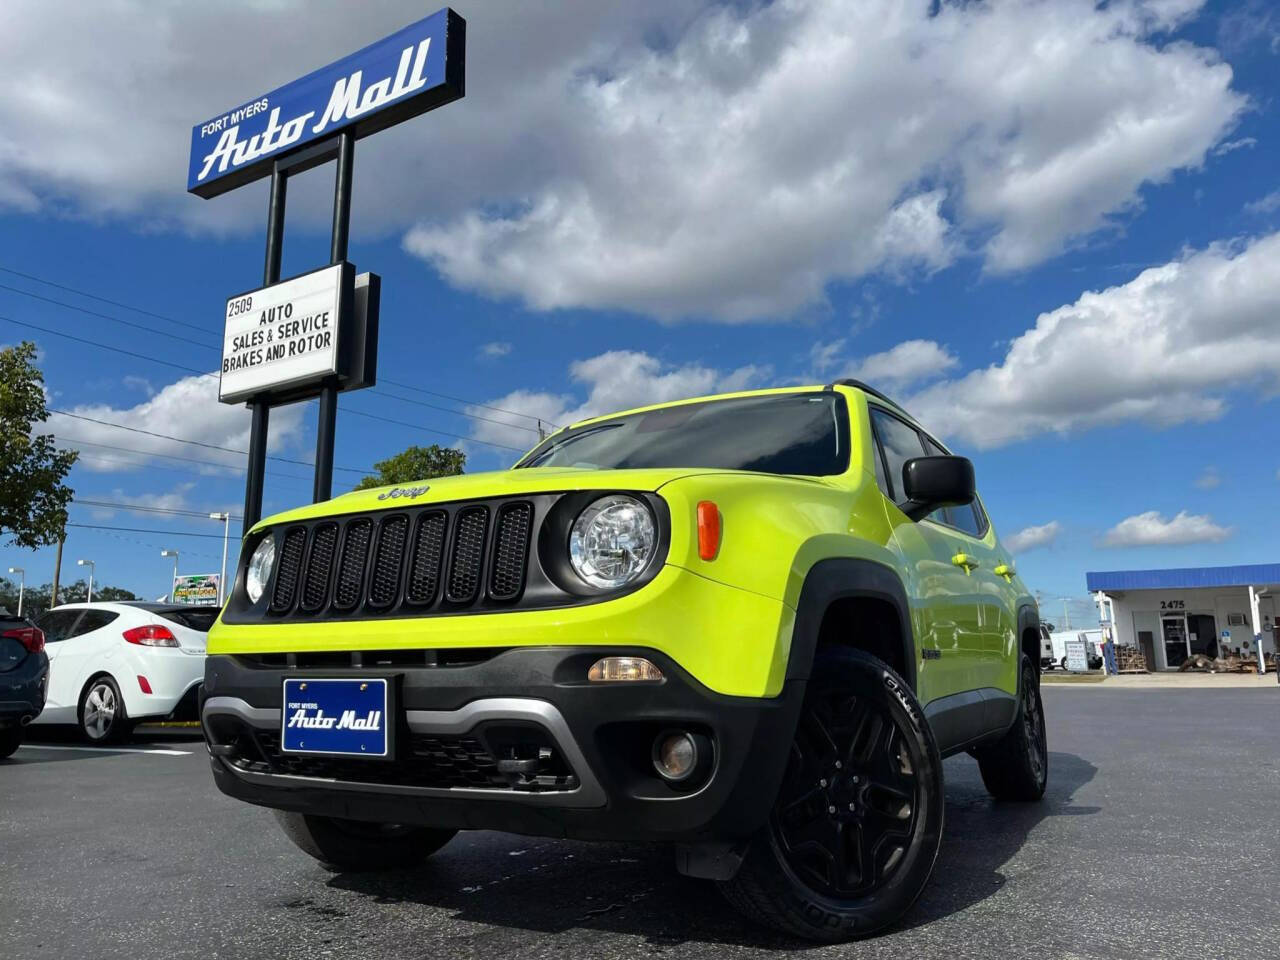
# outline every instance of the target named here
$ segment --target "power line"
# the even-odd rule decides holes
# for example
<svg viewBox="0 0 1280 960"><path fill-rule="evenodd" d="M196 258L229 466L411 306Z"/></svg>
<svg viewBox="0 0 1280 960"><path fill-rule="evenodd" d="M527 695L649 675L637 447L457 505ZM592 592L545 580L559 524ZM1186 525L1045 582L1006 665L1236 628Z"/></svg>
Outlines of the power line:
<svg viewBox="0 0 1280 960"><path fill-rule="evenodd" d="M348 406L340 408L340 412L413 429L429 433L482 444L505 450L521 453L527 452L524 449L481 439L474 437L443 431L406 421L399 420L353 409ZM368 471L372 473L376 471Z"/></svg>
<svg viewBox="0 0 1280 960"><path fill-rule="evenodd" d="M217 373L197 369L155 357L122 349L106 344L27 322L0 315L0 319L19 326L31 329L123 355L152 362L202 376L209 377L218 377Z"/></svg>
<svg viewBox="0 0 1280 960"><path fill-rule="evenodd" d="M149 513L187 517L207 520L214 511L199 511L113 501L105 501L83 498L75 498L71 505L83 505L136 512ZM232 514L229 519L238 521L244 518Z"/></svg>
<svg viewBox="0 0 1280 960"><path fill-rule="evenodd" d="M183 343L189 344L193 342L190 337L162 330L95 311L73 304L47 297L15 287L0 283L0 289L7 290L28 297L68 309L144 331L176 340ZM217 344L204 342L204 345L217 348Z"/></svg>
<svg viewBox="0 0 1280 960"><path fill-rule="evenodd" d="M530 427L468 413L410 398L388 393L380 389L376 389L371 392L376 396L383 397L473 419L513 429L523 430L538 435L538 430L534 427Z"/></svg>
<svg viewBox="0 0 1280 960"><path fill-rule="evenodd" d="M86 446L97 447L136 455L141 457L170 459L193 464L205 465L238 473L244 473L247 469L246 465L226 464L212 460L179 456L174 454L148 451L74 438L59 437L55 433L55 440L73 447ZM276 471L265 471L271 476L311 482L312 478L302 475L298 475ZM116 458L96 456L91 458L139 466L155 466L142 461L127 461ZM203 471L181 471L203 476L209 475ZM82 457L92 456L78 450Z"/></svg>
<svg viewBox="0 0 1280 960"><path fill-rule="evenodd" d="M559 424L554 423L548 419L487 404L455 397L393 380L383 377L381 382L394 386L472 406L490 410L545 423L553 427L559 428ZM466 416L473 416L460 411L454 411Z"/></svg>
<svg viewBox="0 0 1280 960"><path fill-rule="evenodd" d="M224 535L211 533L206 534L200 533L115 526L77 523L67 523L66 526L77 528L128 532L167 536L182 536L222 540Z"/></svg>
<svg viewBox="0 0 1280 960"><path fill-rule="evenodd" d="M172 362L117 348L102 343L0 315L0 319L21 326L114 352L172 367L202 376L217 377L218 373L204 372ZM343 407L345 412L369 418L458 439L471 441L493 447L524 453L523 449L420 425L378 416ZM247 456L247 451L240 451L153 433L123 426L51 409L51 412L86 420L184 443L190 443ZM268 459L312 467L312 463L269 455ZM375 473L372 469L363 470L336 466L332 469L365 474ZM315 401L306 401L311 405Z"/></svg>
<svg viewBox="0 0 1280 960"><path fill-rule="evenodd" d="M113 306L125 309L174 324L205 332L210 332L206 328L182 321L135 306L106 298L86 291L0 265L0 271L21 277Z"/></svg>
<svg viewBox="0 0 1280 960"><path fill-rule="evenodd" d="M247 451L222 446L201 441L181 438L72 413L49 407L49 412L55 414L153 437L239 455L247 455ZM312 467L314 464L304 461L272 455L268 455L267 459L290 464ZM371 469L353 468L336 466L332 469L358 473L364 475L376 472Z"/></svg>
<svg viewBox="0 0 1280 960"><path fill-rule="evenodd" d="M167 322L205 333L214 332L204 327L175 319L143 308L104 297L71 286L0 265L0 271L94 300ZM543 418L463 398L459 398L412 385L383 378L384 383L464 404L536 421L540 420L554 427L560 426ZM9 287L17 292L42 299L37 295ZM63 304L74 309L83 309L75 306ZM467 416L471 415L458 411L454 411Z"/></svg>
<svg viewBox="0 0 1280 960"><path fill-rule="evenodd" d="M152 356L131 351L36 324L0 315L0 319L19 326L137 359L155 363L204 377L219 377L218 373L191 367ZM383 382L398 387L464 404L524 418L540 424L544 422L558 428L558 424L535 416L428 390L417 386L383 378ZM1 270L85 296L194 329L203 329L139 308L109 300L66 285L59 284L1 266ZM493 447L523 453L523 449L424 426L353 411L349 411L363 416L459 439L471 441ZM123 324L166 336L174 336L155 329L88 310L5 285L0 285L2 288ZM532 428L496 421L463 411L450 410L406 398L383 394L391 398L413 403L478 420L482 420L500 425L538 432ZM308 466L314 466L300 461L286 461ZM309 405L315 401L306 401ZM350 469L336 467L333 469Z"/></svg>

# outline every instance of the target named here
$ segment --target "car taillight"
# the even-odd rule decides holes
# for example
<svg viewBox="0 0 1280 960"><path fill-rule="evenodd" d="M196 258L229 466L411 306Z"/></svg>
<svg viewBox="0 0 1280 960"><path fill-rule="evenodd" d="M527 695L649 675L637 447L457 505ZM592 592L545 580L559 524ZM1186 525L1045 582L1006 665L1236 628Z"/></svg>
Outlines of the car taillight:
<svg viewBox="0 0 1280 960"><path fill-rule="evenodd" d="M167 627L159 625L146 625L125 630L122 635L127 642L144 646L157 647L179 647L179 642Z"/></svg>
<svg viewBox="0 0 1280 960"><path fill-rule="evenodd" d="M37 627L25 627L4 632L1 636L11 639L16 639L31 653L35 653L44 649L45 643L45 634Z"/></svg>

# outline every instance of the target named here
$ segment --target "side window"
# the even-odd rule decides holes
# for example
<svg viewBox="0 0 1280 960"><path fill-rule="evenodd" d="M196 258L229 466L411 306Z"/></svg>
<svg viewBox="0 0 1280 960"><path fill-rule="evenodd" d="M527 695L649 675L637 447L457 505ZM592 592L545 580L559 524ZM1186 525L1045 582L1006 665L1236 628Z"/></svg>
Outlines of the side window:
<svg viewBox="0 0 1280 960"><path fill-rule="evenodd" d="M891 487L890 497L899 503L906 497L902 489L902 470L906 461L923 455L924 451L919 435L915 429L903 421L877 408L873 408L871 414L876 436L883 450L887 466L887 480Z"/></svg>
<svg viewBox="0 0 1280 960"><path fill-rule="evenodd" d="M56 610L45 613L36 622L37 626L45 633L46 643L58 642L66 639L71 629L82 612L79 608L70 610Z"/></svg>
<svg viewBox="0 0 1280 960"><path fill-rule="evenodd" d="M944 507L934 511L925 518L934 522L955 527L955 521L953 515L954 508ZM923 435L926 453L931 456L945 456L947 452L927 435Z"/></svg>
<svg viewBox="0 0 1280 960"><path fill-rule="evenodd" d="M980 538L985 534L987 526L986 518L976 498L971 505L941 509L929 515L929 519L948 525L972 537ZM935 440L925 435L924 442L929 455L942 456L948 455Z"/></svg>
<svg viewBox="0 0 1280 960"><path fill-rule="evenodd" d="M873 455L876 479L878 487L886 498L893 499L893 490L887 478L884 465L884 452L878 437L873 429Z"/></svg>
<svg viewBox="0 0 1280 960"><path fill-rule="evenodd" d="M101 610L87 610L68 636L68 640L105 627L117 618L118 614L114 612Z"/></svg>

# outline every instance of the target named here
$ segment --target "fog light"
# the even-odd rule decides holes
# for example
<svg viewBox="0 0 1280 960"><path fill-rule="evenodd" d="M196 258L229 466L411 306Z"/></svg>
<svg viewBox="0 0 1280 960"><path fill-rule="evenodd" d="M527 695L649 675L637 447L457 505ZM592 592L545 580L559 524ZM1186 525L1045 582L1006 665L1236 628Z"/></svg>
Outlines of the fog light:
<svg viewBox="0 0 1280 960"><path fill-rule="evenodd" d="M697 748L691 737L686 733L671 733L658 738L655 744L655 765L661 775L670 780L683 780L693 770L697 760Z"/></svg>
<svg viewBox="0 0 1280 960"><path fill-rule="evenodd" d="M670 729L658 735L653 743L652 760L655 771L666 781L677 788L691 789L703 784L712 766L713 750L710 739L702 734Z"/></svg>
<svg viewBox="0 0 1280 960"><path fill-rule="evenodd" d="M588 680L594 682L660 681L664 679L662 672L658 667L647 659L635 657L605 657L595 662L588 671Z"/></svg>

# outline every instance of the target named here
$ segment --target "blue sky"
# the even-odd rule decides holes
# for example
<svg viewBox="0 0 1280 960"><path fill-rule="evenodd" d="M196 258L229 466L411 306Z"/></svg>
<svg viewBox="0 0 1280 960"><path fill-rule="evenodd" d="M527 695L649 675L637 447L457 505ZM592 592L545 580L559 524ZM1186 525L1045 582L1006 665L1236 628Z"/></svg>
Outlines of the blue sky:
<svg viewBox="0 0 1280 960"><path fill-rule="evenodd" d="M352 261L384 276L379 387L341 399L335 487L410 443L463 443L471 470L501 468L536 437L528 426L691 393L857 374L875 379L976 462L981 491L1000 533L1016 542L1023 577L1048 598L1071 596L1084 616L1084 570L1273 561L1280 522L1265 506L1280 493L1276 390L1280 345L1280 176L1274 159L1280 19L1266 4L1016 2L958 5L798 2L722 7L671 1L649 5L570 4L554 15L502 15L494 3L456 7L469 23L468 97L357 146ZM236 11L165 10L79 18L69 38L57 4L20 3L0 48L28 83L0 97L0 316L142 354L132 358L0 320L0 343L36 340L54 408L219 447L244 448L244 411L218 406L212 380L182 371L215 369L223 299L261 278L265 182L205 202L183 193L189 124L287 81L431 11L415 4L321 5L304 19L287 3ZM72 523L167 532L71 528L62 578L74 580L76 558L94 559L101 578L151 597L165 592L173 547L185 572L216 570L221 546L216 523L159 511L241 510L244 489L237 456L58 416L53 432L85 455L71 476L79 500L138 504L139 512L77 503ZM306 173L291 189L283 273L298 273L327 261L330 168ZM314 406L275 412L272 454L309 462L314 448ZM265 494L268 513L309 499L310 468L273 460ZM31 582L51 580L54 551L0 548L0 566L24 566ZM55 73L46 59L45 34L71 44ZM30 279L39 278L137 309L113 305ZM408 391L388 379L467 402Z"/></svg>

